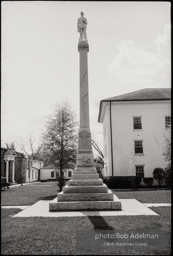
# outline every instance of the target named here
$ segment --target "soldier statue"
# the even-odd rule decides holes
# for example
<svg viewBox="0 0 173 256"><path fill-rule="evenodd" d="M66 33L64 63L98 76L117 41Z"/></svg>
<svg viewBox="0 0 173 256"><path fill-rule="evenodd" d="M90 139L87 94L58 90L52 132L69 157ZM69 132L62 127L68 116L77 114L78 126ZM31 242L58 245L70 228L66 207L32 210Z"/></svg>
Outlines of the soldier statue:
<svg viewBox="0 0 173 256"><path fill-rule="evenodd" d="M84 13L83 12L79 13L81 14L81 16L78 20L77 25L78 31L80 34L79 42L83 41L87 41L86 29L87 25L87 20L84 16Z"/></svg>

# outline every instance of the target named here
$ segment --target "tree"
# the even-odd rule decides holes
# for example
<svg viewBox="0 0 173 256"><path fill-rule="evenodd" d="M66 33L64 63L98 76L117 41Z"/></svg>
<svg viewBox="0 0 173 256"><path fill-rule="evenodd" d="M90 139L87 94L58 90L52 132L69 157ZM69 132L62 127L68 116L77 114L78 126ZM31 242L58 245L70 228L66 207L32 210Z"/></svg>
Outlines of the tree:
<svg viewBox="0 0 173 256"><path fill-rule="evenodd" d="M63 170L66 168L73 168L76 162L77 140L77 127L76 118L74 113L71 108L67 102L61 104L57 104L54 109L53 114L48 116L48 118L45 132L43 132L42 141L42 152L45 165L46 164L51 164L53 163L56 167L60 169L59 184L59 191L62 191L64 180L64 175Z"/></svg>
<svg viewBox="0 0 173 256"><path fill-rule="evenodd" d="M165 148L163 154L164 157L166 162L167 162L167 165L165 169L165 181L169 189L170 187L171 189L171 129L169 130L168 131L167 137L165 137Z"/></svg>
<svg viewBox="0 0 173 256"><path fill-rule="evenodd" d="M169 130L168 133L167 137L165 137L165 146L164 150L163 155L165 159L166 162L167 160L168 164L169 165L171 161L171 130Z"/></svg>
<svg viewBox="0 0 173 256"><path fill-rule="evenodd" d="M26 139L26 140L21 139L20 142L21 143L17 143L19 147L28 158L33 160L35 160L33 159L42 161L43 159L42 160L42 155L41 151L42 147L41 145L37 146L35 146L35 144L36 140L32 134L30 134Z"/></svg>
<svg viewBox="0 0 173 256"><path fill-rule="evenodd" d="M163 182L165 178L165 174L166 174L164 170L163 169L158 167L159 168L155 168L153 172L153 178L157 180L159 184L159 188Z"/></svg>
<svg viewBox="0 0 173 256"><path fill-rule="evenodd" d="M16 150L16 146L14 142L10 142L12 143L5 143L7 149L10 150L8 149Z"/></svg>

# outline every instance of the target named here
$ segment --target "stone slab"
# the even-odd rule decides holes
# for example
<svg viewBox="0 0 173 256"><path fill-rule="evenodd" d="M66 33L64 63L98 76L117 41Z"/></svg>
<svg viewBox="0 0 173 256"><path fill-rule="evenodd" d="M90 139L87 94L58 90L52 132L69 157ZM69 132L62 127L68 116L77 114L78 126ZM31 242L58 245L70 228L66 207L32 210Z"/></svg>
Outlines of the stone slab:
<svg viewBox="0 0 173 256"><path fill-rule="evenodd" d="M49 204L53 202L57 202L57 198L53 199L55 200L41 200L24 210L20 212L13 216L14 217L53 217L57 218L62 217L72 217L70 218L77 217L98 216L114 216L116 219L116 216L154 216L158 217L159 215L152 210L147 207L143 204L135 199L121 199L122 206L122 210L121 211L111 210L105 210L99 211L101 210L93 211L71 211L49 212Z"/></svg>
<svg viewBox="0 0 173 256"><path fill-rule="evenodd" d="M90 172L88 173L92 172L97 173L97 171L95 167L77 167L73 170L73 174L80 173L80 172L85 173L85 172L87 173Z"/></svg>
<svg viewBox="0 0 173 256"><path fill-rule="evenodd" d="M97 173L92 173L90 174L73 174L72 176L72 180L83 179L98 179L99 178L99 174Z"/></svg>
<svg viewBox="0 0 173 256"><path fill-rule="evenodd" d="M59 193L58 194L58 202L65 202L82 201L113 201L113 195L112 191L108 189L108 193L78 193L68 194L64 194L63 191Z"/></svg>
<svg viewBox="0 0 173 256"><path fill-rule="evenodd" d="M73 170L73 175L76 174L94 174L98 172L95 170L89 170L91 171L87 170L89 171L85 170Z"/></svg>
<svg viewBox="0 0 173 256"><path fill-rule="evenodd" d="M80 179L76 180L69 180L68 183L69 186L91 186L95 185L94 186L98 185L99 187L99 185L103 185L103 180L101 179L88 179L82 180L84 179Z"/></svg>
<svg viewBox="0 0 173 256"><path fill-rule="evenodd" d="M93 186L89 185L91 186L69 186L67 185L63 187L63 190L64 194L69 193L106 193L108 192L108 188L104 183L103 185Z"/></svg>
<svg viewBox="0 0 173 256"><path fill-rule="evenodd" d="M49 204L49 211L66 211L91 210L120 210L122 209L122 205L120 200L119 200L117 196L113 195L113 200L111 201L81 201L63 202L56 202L54 201Z"/></svg>

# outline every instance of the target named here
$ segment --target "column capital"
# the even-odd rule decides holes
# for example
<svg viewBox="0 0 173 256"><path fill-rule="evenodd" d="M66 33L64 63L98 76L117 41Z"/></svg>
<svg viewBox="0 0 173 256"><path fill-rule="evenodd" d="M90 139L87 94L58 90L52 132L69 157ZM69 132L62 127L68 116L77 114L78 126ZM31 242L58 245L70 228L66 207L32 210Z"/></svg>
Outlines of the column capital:
<svg viewBox="0 0 173 256"><path fill-rule="evenodd" d="M89 51L89 45L87 41L82 41L78 43L78 50L79 52L83 50L87 50L88 53Z"/></svg>

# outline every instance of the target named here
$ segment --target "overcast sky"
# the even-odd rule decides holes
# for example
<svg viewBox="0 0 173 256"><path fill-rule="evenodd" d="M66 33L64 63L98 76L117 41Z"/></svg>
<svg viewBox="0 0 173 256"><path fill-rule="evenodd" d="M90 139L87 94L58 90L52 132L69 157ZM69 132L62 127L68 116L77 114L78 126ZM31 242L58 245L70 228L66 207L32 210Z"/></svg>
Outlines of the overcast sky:
<svg viewBox="0 0 173 256"><path fill-rule="evenodd" d="M167 88L171 86L170 73L170 3L165 1L161 2L111 2L102 2L30 1L14 1L9 2L1 1L1 122L1 134L2 146L6 143L15 142L25 138L32 133L39 142L41 131L45 125L46 117L56 103L67 100L74 111L79 112L79 55L77 47L79 38L77 30L77 21L82 10L88 21L87 32L89 47L88 60L90 121L92 136L102 149L102 124L98 124L99 102L103 99L145 88Z"/></svg>

